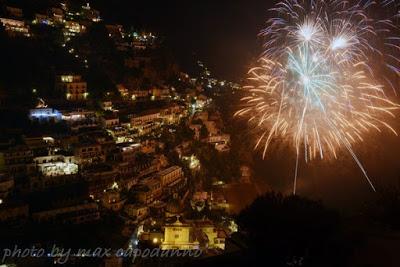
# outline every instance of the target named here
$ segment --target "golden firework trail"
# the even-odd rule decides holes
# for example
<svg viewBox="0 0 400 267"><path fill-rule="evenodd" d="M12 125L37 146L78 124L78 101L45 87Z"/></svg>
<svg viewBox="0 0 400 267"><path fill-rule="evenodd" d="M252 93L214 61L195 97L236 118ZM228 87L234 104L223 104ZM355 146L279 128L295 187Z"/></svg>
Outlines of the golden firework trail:
<svg viewBox="0 0 400 267"><path fill-rule="evenodd" d="M317 158L338 157L338 151L344 149L348 151L363 173L371 188L375 191L375 187L354 151L354 146L365 141L366 134L372 131L380 132L385 129L397 135L396 130L385 121L388 117L395 117L394 113L400 106L388 98L386 90L391 87L395 93L392 80L400 75L398 55L400 51L400 38L395 36L398 29L394 22L399 18L398 13L383 19L378 17L397 6L395 1L385 0L379 4L373 1L358 1L354 2L339 0L288 0L277 3L271 11L277 15L268 21L268 26L260 33L265 40L264 51L256 67L249 70L249 82L244 88L247 95L242 98L243 108L236 112L235 116L246 117L253 126L261 132L256 141L255 148L260 148L264 158L273 140L283 140L292 146L296 152L296 163L293 194L296 190L299 157L303 155L306 162Z"/></svg>

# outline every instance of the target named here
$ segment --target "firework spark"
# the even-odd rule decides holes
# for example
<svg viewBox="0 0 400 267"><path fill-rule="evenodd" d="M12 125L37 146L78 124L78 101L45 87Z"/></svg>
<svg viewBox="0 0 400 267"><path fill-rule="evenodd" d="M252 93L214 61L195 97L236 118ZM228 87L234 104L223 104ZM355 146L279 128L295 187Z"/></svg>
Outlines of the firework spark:
<svg viewBox="0 0 400 267"><path fill-rule="evenodd" d="M362 171L370 186L375 192L375 188L353 149L355 145L365 141L367 132L388 130L397 135L396 131L385 121L388 116L395 117L394 111L400 106L387 97L387 88L393 88L392 78L400 75L398 65L400 61L393 55L400 52L400 38L391 36L398 29L393 22L399 15L383 19L374 19L370 14L378 14L390 5L394 5L395 1L384 1L379 5L372 1L357 1L356 5L348 1L336 0L287 0L278 3L272 10L277 16L269 20L268 27L260 33L265 38L264 52L257 66L249 71L249 85L244 87L248 95L242 98L244 106L234 116L247 117L252 125L261 132L254 148L261 148L264 158L273 139L283 140L292 146L296 153L296 166L294 182L294 193L296 192L297 172L299 157L303 155L306 162L318 158L337 158L339 150L344 149L348 151Z"/></svg>

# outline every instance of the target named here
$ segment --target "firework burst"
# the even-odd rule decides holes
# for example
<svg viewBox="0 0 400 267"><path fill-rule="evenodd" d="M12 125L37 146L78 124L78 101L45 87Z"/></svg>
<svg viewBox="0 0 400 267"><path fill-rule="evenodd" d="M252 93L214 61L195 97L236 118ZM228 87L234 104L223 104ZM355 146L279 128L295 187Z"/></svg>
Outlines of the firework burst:
<svg viewBox="0 0 400 267"><path fill-rule="evenodd" d="M234 116L247 117L250 123L260 132L254 147L261 149L264 158L272 141L278 139L291 145L296 153L296 166L294 184L294 194L296 190L297 171L300 156L304 156L306 162L318 158L337 158L339 150L346 149L360 168L371 187L375 190L374 186L356 155L353 149L356 144L364 142L368 132L387 130L397 135L396 131L385 121L387 117L395 117L394 111L400 106L388 98L386 90L390 88L395 89L392 82L400 73L398 66L399 60L395 55L400 52L400 38L391 36L398 30L394 23L397 18L397 14L384 19L375 19L370 14L385 13L385 9L390 5L394 5L395 1L384 1L379 5L372 1L359 1L355 4L340 0L306 0L302 1L286 0L277 4L271 11L278 15L268 21L268 27L260 33L265 39L264 52L257 66L249 71L249 83L244 88L248 94L241 99L244 106Z"/></svg>

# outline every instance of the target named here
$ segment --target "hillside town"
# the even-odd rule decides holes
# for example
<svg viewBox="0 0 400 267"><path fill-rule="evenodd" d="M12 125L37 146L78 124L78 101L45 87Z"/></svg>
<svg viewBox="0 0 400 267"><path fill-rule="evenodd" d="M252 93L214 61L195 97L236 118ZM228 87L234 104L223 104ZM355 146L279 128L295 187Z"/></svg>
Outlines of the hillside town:
<svg viewBox="0 0 400 267"><path fill-rule="evenodd" d="M400 1L340 0L217 0L188 1L26 0L0 0L0 263L0 267L165 267L232 266L319 267L398 267L400 242L400 185L397 155L400 145L399 131L400 33L399 15Z"/></svg>
<svg viewBox="0 0 400 267"><path fill-rule="evenodd" d="M43 89L39 84L24 93L31 103L29 109L13 104L13 96L1 87L1 110L12 110L25 117L26 124L0 131L0 222L11 227L7 234L11 240L1 240L3 246L17 236L26 235L25 245L32 244L45 248L55 243L61 247L69 244L67 235L37 235L27 232L32 230L39 233L65 228L65 234L73 230L91 228L91 242L97 242L98 231L110 236L108 245L116 248L157 247L163 250L201 250L204 256L225 253L226 239L238 230L223 190L225 184L237 179L250 179L249 169L236 170L235 177L213 177L205 158L210 152L225 158L230 152L230 135L224 131L224 122L214 100L224 88L239 90L238 84L215 79L201 61L196 62L200 71L196 77L179 70L168 70L171 74L158 74L154 68L163 45L157 34L109 23L101 18L101 13L88 4L72 8L64 2L27 16L21 7L4 6L0 20L5 37L9 43L39 42L43 38L50 38L59 51L72 62L73 67L62 66L55 70ZM107 35L102 36L123 60L124 76L119 79L111 79L109 88L100 91L95 82L86 82L93 79L90 68L102 60L109 61L91 53L84 42L96 30ZM99 263L108 266L122 266L124 258L116 259L98 259ZM85 236L74 236L74 244L89 242ZM56 256L41 260L48 263L57 262ZM147 76L145 80L129 73L139 73ZM115 226L104 227L110 220L115 221ZM86 255L75 255L79 258Z"/></svg>

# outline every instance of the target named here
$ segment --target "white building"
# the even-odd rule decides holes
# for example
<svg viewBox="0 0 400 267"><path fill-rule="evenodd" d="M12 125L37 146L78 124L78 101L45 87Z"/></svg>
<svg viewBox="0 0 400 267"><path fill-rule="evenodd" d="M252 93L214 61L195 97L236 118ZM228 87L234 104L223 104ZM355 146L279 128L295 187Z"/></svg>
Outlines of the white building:
<svg viewBox="0 0 400 267"><path fill-rule="evenodd" d="M72 175L78 173L78 166L74 156L54 155L48 155L50 156L35 157L33 160L35 163L39 172L45 176L53 176Z"/></svg>

